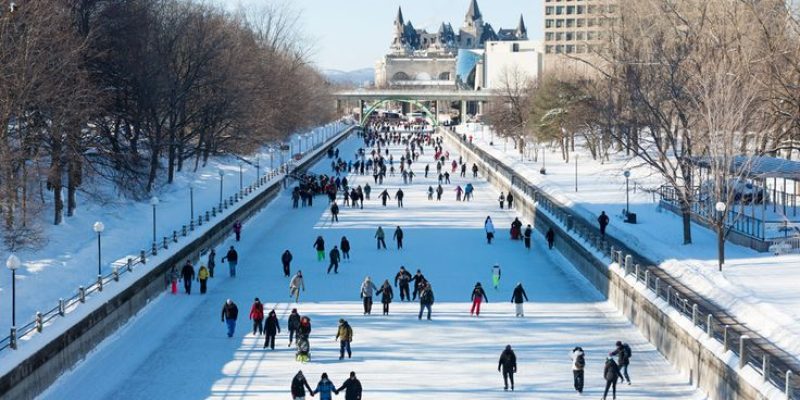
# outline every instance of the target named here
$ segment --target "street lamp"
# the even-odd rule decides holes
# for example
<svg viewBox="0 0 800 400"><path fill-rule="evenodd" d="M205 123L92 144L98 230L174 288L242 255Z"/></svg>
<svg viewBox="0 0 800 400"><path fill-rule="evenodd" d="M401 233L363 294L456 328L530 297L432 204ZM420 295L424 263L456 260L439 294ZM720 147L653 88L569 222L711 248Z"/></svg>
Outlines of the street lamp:
<svg viewBox="0 0 800 400"><path fill-rule="evenodd" d="M153 245L155 249L155 247L157 242L156 229L156 207L159 203L159 199L155 196L154 196L150 199L150 203L152 207L152 223L153 241Z"/></svg>
<svg viewBox="0 0 800 400"><path fill-rule="evenodd" d="M101 279L102 274L101 271L101 235L104 230L104 223L98 221L93 224L93 232L97 233L98 255L98 279Z"/></svg>
<svg viewBox="0 0 800 400"><path fill-rule="evenodd" d="M270 147L269 149L270 161L270 171L273 171L274 167L274 155L275 149L274 147Z"/></svg>
<svg viewBox="0 0 800 400"><path fill-rule="evenodd" d="M189 184L190 196L190 212L191 216L190 221L192 221L194 220L194 216L193 197L193 184L191 183Z"/></svg>
<svg viewBox="0 0 800 400"><path fill-rule="evenodd" d="M629 178L631 174L629 170L624 170L623 174L626 180L626 209L625 214L627 215L629 212Z"/></svg>
<svg viewBox="0 0 800 400"><path fill-rule="evenodd" d="M718 213L719 222L718 231L718 270L722 272L722 267L724 263L725 258L724 253L724 247L725 237L724 239L725 221L726 217L725 213L726 209L726 204L720 201L715 204L715 208Z"/></svg>
<svg viewBox="0 0 800 400"><path fill-rule="evenodd" d="M578 192L578 160L579 154L578 156L577 152L573 152L573 156L575 163L575 192Z"/></svg>
<svg viewBox="0 0 800 400"><path fill-rule="evenodd" d="M546 149L543 145L542 150L542 166L539 173L543 175L546 174L546 162L545 157L546 153Z"/></svg>
<svg viewBox="0 0 800 400"><path fill-rule="evenodd" d="M255 165L257 173L256 174L256 180L257 182L260 178L261 177L260 172L260 157L257 157Z"/></svg>
<svg viewBox="0 0 800 400"><path fill-rule="evenodd" d="M242 190L243 186L243 163L241 162L239 162L239 171L240 191Z"/></svg>
<svg viewBox="0 0 800 400"><path fill-rule="evenodd" d="M223 195L224 170L220 169L219 168L218 172L220 179L219 203L220 210L222 209Z"/></svg>
<svg viewBox="0 0 800 400"><path fill-rule="evenodd" d="M19 259L16 255L12 254L8 258L6 262L6 266L12 273L12 331L16 331L15 308L15 287L16 277L15 279L16 270L20 267L21 263Z"/></svg>

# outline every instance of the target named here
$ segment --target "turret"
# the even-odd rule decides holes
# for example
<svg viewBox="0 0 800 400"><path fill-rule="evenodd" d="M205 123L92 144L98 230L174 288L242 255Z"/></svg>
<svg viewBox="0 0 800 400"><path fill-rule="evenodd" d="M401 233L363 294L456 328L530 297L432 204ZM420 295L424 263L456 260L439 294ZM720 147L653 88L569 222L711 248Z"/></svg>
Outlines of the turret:
<svg viewBox="0 0 800 400"><path fill-rule="evenodd" d="M516 35L518 40L526 40L528 39L527 34L527 30L524 21L523 16L521 13L517 29L516 30Z"/></svg>

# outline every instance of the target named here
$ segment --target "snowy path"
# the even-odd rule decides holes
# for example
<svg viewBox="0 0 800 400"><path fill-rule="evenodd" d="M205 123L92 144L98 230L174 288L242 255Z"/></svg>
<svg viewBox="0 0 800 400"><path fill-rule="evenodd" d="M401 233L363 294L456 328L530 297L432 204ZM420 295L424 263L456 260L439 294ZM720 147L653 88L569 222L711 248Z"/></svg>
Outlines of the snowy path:
<svg viewBox="0 0 800 400"><path fill-rule="evenodd" d="M474 181L477 199L468 203L455 203L454 185L468 182L455 176L441 203L427 201L425 191L435 180L422 178L422 167L433 157L427 152L413 168L419 176L406 188L405 208L381 207L376 195L384 188L376 185L363 211L342 207L340 222L331 227L326 200L317 196L314 207L291 210L286 192L244 227L237 279L218 276L210 282L208 295L164 295L40 397L47 399L104 399L288 398L290 378L302 367L313 387L323 371L339 385L350 370L356 371L365 389L364 398L419 399L507 399L561 399L572 395L569 350L580 344L587 352L586 397L600 397L603 358L618 338L631 344L634 352L631 374L635 385L620 387L622 399L672 398L677 399L705 399L620 315L557 254L542 247L542 237L534 237L534 248L529 254L506 233L514 214L496 209L497 192L484 181ZM370 274L378 285L385 279L392 278L401 264L413 272L419 267L431 282L436 296L432 321L417 321L418 304L393 302L389 317L381 317L378 303L372 316L362 316L358 288L365 275ZM286 331L279 335L275 352L261 350L263 338L250 335L247 316L253 298L257 296L280 315L283 329L292 306L312 319L311 362L303 366L294 361L294 349L288 349ZM311 245L318 234L324 236L328 250L345 234L352 243L351 262L341 264L339 275L325 275L326 263L317 262ZM279 256L286 247L294 253L293 270L303 269L307 284L299 305L288 303L287 279L282 277ZM489 299L480 318L469 318L469 295L476 280L490 289L490 266L497 261L504 267L500 290L487 289ZM519 365L516 394L502 392L502 380L496 369L498 356L506 343L515 347ZM353 359L340 363L335 335L337 319L346 318L354 328ZM232 298L241 309L235 338L228 340L218 316L225 298ZM526 304L526 319L514 318L510 299L512 286L521 280L532 302ZM488 247L482 229L486 214L491 214L498 231L497 241ZM386 231L389 250L375 250L372 236L379 222ZM403 251L396 251L390 238L395 224L403 226L406 238ZM345 159L352 154L360 142L353 137L339 146ZM397 174L387 180L392 195L401 180ZM355 176L351 182L363 185L371 176ZM327 159L318 166L318 172L329 172ZM399 147L393 153L399 159Z"/></svg>

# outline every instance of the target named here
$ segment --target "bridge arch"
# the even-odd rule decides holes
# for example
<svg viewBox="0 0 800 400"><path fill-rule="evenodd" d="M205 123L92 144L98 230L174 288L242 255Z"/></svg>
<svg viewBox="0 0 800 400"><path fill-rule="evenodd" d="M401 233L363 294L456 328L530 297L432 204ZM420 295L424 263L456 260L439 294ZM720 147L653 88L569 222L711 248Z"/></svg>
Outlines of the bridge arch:
<svg viewBox="0 0 800 400"><path fill-rule="evenodd" d="M388 102L393 101L401 102L405 103L412 104L423 110L431 119L433 127L439 126L438 117L435 113L431 112L431 110L420 102L416 100L406 99L383 99L378 101L367 109L367 110L363 115L360 122L360 126L364 127L370 115L375 112L378 108Z"/></svg>

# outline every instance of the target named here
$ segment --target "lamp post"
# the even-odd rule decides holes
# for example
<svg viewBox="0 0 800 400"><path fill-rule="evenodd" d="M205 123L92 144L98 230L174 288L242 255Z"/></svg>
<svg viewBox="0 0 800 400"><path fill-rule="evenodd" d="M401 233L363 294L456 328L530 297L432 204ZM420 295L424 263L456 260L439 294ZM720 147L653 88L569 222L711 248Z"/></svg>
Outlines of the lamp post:
<svg viewBox="0 0 800 400"><path fill-rule="evenodd" d="M223 195L223 191L224 173L222 169L218 169L218 174L220 178L219 202L220 211L222 209Z"/></svg>
<svg viewBox="0 0 800 400"><path fill-rule="evenodd" d="M194 220L194 216L193 197L193 184L191 183L189 184L190 196L190 221L192 221Z"/></svg>
<svg viewBox="0 0 800 400"><path fill-rule="evenodd" d="M578 192L578 158L579 156L576 151L575 153L574 151L573 155L575 163L575 192Z"/></svg>
<svg viewBox="0 0 800 400"><path fill-rule="evenodd" d="M157 242L157 238L156 233L157 235L156 226L156 208L159 203L159 199L155 196L154 196L150 199L150 203L152 207L152 224L153 242L153 246L155 247Z"/></svg>
<svg viewBox="0 0 800 400"><path fill-rule="evenodd" d="M15 279L16 270L20 267L21 263L19 259L16 255L12 254L7 258L6 264L7 267L12 273L12 333L15 333L16 329L15 310L15 287L16 277ZM14 348L17 346L14 342ZM12 337L16 337L13 334Z"/></svg>
<svg viewBox="0 0 800 400"><path fill-rule="evenodd" d="M626 180L626 216L629 212L629 180L630 174L631 174L629 170L624 170L623 174Z"/></svg>
<svg viewBox="0 0 800 400"><path fill-rule="evenodd" d="M274 153L275 149L274 147L270 147L269 149L270 161L270 170L271 172L274 168Z"/></svg>
<svg viewBox="0 0 800 400"><path fill-rule="evenodd" d="M724 236L725 226L725 221L726 217L725 213L726 209L726 204L720 201L715 204L715 208L719 215L718 216L719 220L718 227L718 270L722 272L722 268L725 259L724 250L725 234Z"/></svg>
<svg viewBox="0 0 800 400"><path fill-rule="evenodd" d="M243 186L243 163L241 162L239 162L239 171L240 191L242 190Z"/></svg>
<svg viewBox="0 0 800 400"><path fill-rule="evenodd" d="M97 234L98 256L98 279L101 279L102 275L101 270L102 261L101 260L101 235L104 230L104 223L98 221L93 224L93 231Z"/></svg>
<svg viewBox="0 0 800 400"><path fill-rule="evenodd" d="M257 157L255 165L257 173L256 176L256 180L257 182L260 178L261 177L260 172L260 157Z"/></svg>

